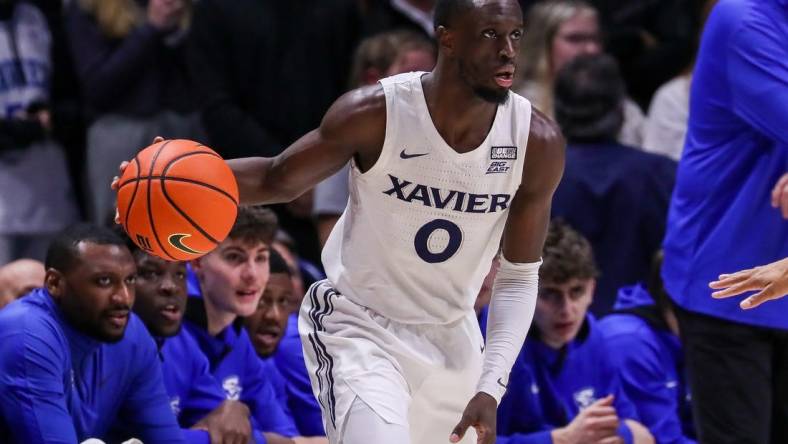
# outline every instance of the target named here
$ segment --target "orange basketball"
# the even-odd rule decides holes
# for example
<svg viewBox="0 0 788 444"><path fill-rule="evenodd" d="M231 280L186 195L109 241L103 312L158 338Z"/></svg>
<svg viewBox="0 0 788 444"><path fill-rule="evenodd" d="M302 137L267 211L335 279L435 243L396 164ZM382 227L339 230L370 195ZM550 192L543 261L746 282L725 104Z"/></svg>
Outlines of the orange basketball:
<svg viewBox="0 0 788 444"><path fill-rule="evenodd" d="M118 183L117 202L120 222L131 239L142 249L161 258L173 261L180 261L194 259L211 251L227 236L237 218L238 188L233 173L223 159L210 148L190 140L166 140L154 144L140 151L125 170Z"/></svg>

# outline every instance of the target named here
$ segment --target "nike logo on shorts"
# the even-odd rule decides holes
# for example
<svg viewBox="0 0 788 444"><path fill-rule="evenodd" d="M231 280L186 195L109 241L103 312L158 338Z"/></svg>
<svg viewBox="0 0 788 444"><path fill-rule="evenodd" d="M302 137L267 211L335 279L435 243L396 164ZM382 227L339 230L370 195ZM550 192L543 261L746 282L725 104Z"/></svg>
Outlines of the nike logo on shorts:
<svg viewBox="0 0 788 444"><path fill-rule="evenodd" d="M407 154L404 148L400 153L400 158L405 159L409 159L424 156L430 153L423 153Z"/></svg>

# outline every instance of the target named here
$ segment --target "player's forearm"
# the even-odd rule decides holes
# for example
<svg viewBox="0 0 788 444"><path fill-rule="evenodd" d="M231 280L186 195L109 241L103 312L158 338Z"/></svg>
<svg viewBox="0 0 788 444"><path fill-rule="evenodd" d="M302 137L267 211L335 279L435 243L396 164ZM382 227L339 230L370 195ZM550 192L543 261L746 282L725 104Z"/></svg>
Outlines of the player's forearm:
<svg viewBox="0 0 788 444"><path fill-rule="evenodd" d="M511 263L502 257L501 265L495 280L487 327L487 343L482 374L476 390L490 394L499 402L505 391L509 373L520 351L533 318L537 295L539 262L531 263Z"/></svg>
<svg viewBox="0 0 788 444"><path fill-rule="evenodd" d="M295 199L298 195L289 190L282 181L273 181L271 172L276 162L275 158L255 157L232 159L227 161L235 176L238 185L241 204L269 204L285 202Z"/></svg>

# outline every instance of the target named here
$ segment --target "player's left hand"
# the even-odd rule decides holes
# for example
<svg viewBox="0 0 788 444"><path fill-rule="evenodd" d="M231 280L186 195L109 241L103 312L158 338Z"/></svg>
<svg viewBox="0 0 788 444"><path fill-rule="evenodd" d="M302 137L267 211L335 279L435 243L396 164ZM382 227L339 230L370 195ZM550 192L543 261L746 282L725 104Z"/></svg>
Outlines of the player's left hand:
<svg viewBox="0 0 788 444"><path fill-rule="evenodd" d="M464 436L468 428L472 426L476 429L478 437L477 444L494 444L496 437L496 425L497 403L491 395L483 392L478 392L468 403L463 413L461 420L453 430L449 441L452 443L458 443Z"/></svg>

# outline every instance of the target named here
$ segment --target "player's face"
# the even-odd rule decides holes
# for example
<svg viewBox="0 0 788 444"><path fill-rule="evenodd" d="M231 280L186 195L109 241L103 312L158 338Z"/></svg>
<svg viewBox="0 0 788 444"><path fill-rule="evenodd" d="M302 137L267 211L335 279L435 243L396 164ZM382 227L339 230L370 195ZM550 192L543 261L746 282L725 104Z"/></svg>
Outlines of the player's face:
<svg viewBox="0 0 788 444"><path fill-rule="evenodd" d="M578 279L574 278L566 282L560 283L545 282L540 284L534 320L540 332L542 340L550 346L557 349L571 341L576 337L584 321L588 308L592 301L595 284L595 279Z"/></svg>
<svg viewBox="0 0 788 444"><path fill-rule="evenodd" d="M68 321L73 327L103 342L116 342L121 340L125 331L135 297L135 284L136 266L131 254L125 246L111 245L100 245L88 242L82 242L77 245L79 253L77 262L72 269L65 273L54 270L47 271L47 287Z"/></svg>
<svg viewBox="0 0 788 444"><path fill-rule="evenodd" d="M168 337L173 336L179 332L187 300L186 283L186 262L171 262L139 251L135 255L137 268L135 312L143 321L152 335L160 337Z"/></svg>
<svg viewBox="0 0 788 444"><path fill-rule="evenodd" d="M551 71L554 75L567 63L580 55L590 55L599 54L602 50L601 39L598 22L596 15L587 11L583 11L561 24L551 43Z"/></svg>
<svg viewBox="0 0 788 444"><path fill-rule="evenodd" d="M520 42L523 32L523 19L519 3L515 0L488 0L473 10L457 18L455 28L452 32L457 36L453 53L456 58L461 79L474 91L477 96L489 102L504 103L512 84Z"/></svg>
<svg viewBox="0 0 788 444"><path fill-rule="evenodd" d="M199 278L204 297L211 306L222 312L244 317L252 315L257 308L259 300L267 284L269 277L269 246L262 242L228 238L219 245L215 250L194 262L194 268Z"/></svg>
<svg viewBox="0 0 788 444"><path fill-rule="evenodd" d="M266 358L275 352L287 327L288 317L291 311L290 302L293 290L290 276L286 273L275 273L270 275L268 283L259 302L256 312L245 319L245 324L252 342L258 355Z"/></svg>

